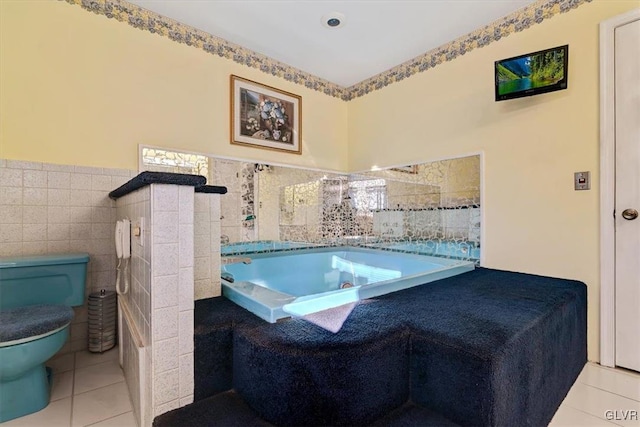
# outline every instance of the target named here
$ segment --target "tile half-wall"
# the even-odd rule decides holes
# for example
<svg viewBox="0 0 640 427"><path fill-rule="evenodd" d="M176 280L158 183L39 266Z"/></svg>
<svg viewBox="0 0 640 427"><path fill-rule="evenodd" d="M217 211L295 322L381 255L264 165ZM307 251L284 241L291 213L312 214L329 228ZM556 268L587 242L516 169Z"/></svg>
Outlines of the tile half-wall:
<svg viewBox="0 0 640 427"><path fill-rule="evenodd" d="M129 293L120 299L128 316L128 330L121 331L124 337L141 336L141 349L129 344L123 348L124 368L138 422L142 425L148 425L155 416L193 402L193 371L194 247L194 188L190 186L151 184L119 198L116 203L118 219L128 218L132 225L131 287ZM143 230L140 236L136 236L135 229L141 225ZM124 341L136 341L132 338Z"/></svg>
<svg viewBox="0 0 640 427"><path fill-rule="evenodd" d="M136 171L8 160L0 158L0 256L34 255L77 252L87 252L89 258L86 294L103 289L115 291L115 271L116 263L114 238L116 211L114 202L108 198L108 193L136 175ZM87 313L86 304L81 307L76 307L69 338L59 354L87 349Z"/></svg>

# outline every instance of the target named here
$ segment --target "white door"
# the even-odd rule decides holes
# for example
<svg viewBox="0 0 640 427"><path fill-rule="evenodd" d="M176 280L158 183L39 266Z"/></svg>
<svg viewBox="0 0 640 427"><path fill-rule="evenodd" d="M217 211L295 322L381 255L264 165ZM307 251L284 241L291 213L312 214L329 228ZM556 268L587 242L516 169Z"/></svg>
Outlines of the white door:
<svg viewBox="0 0 640 427"><path fill-rule="evenodd" d="M636 218L640 209L640 20L615 28L615 116L616 184L615 199L616 258L615 293L616 365L635 370L640 372L640 218Z"/></svg>

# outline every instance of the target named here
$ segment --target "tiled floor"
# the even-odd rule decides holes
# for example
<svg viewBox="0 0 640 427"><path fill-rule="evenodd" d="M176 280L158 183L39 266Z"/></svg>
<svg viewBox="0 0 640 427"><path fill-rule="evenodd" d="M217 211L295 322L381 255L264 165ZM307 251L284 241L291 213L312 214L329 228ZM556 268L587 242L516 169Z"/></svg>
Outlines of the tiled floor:
<svg viewBox="0 0 640 427"><path fill-rule="evenodd" d="M2 427L26 426L33 427L58 426L135 427L136 424L123 374L118 364L117 348L102 354L93 354L85 351L67 355L53 359L48 365L52 367L54 372L52 402L43 411L4 423ZM605 368L593 363L588 363L558 410L549 427L628 426L640 426L640 374L618 369ZM611 411L610 420L607 420L607 411Z"/></svg>
<svg viewBox="0 0 640 427"><path fill-rule="evenodd" d="M616 426L640 426L640 374L620 369L610 369L589 362L585 367L553 418L550 427Z"/></svg>
<svg viewBox="0 0 640 427"><path fill-rule="evenodd" d="M76 426L89 426L102 427L106 426L129 427L136 426L131 404L123 373L118 363L118 350L115 348L102 354L85 351L67 354L53 359L46 364L53 369L53 384L51 402L45 409L33 414L3 423L1 427L27 426L31 427Z"/></svg>

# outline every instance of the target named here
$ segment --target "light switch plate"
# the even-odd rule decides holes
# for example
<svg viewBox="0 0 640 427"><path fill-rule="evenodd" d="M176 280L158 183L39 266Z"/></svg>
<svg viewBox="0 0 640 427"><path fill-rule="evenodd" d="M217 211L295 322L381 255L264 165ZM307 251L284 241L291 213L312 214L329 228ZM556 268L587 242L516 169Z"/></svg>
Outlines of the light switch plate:
<svg viewBox="0 0 640 427"><path fill-rule="evenodd" d="M590 190L590 174L589 170L584 172L578 172L574 173L574 190Z"/></svg>

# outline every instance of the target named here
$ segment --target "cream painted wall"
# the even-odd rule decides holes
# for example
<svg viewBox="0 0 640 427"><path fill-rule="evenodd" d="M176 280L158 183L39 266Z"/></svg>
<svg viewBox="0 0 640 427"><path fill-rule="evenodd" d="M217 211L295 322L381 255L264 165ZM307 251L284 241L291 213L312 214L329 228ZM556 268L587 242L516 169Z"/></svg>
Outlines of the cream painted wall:
<svg viewBox="0 0 640 427"><path fill-rule="evenodd" d="M597 0L568 13L563 14L436 68L353 101L349 105L349 168L355 170L399 164L417 163L480 151L484 153L483 253L487 267L581 280L588 284L588 350L591 361L599 359L599 220L598 207L599 131L598 82L599 52L598 23L640 5L640 1ZM493 62L499 59L563 44L570 44L568 90L533 97L494 103L493 83ZM592 190L578 192L573 190L573 173L577 171L592 171Z"/></svg>
<svg viewBox="0 0 640 427"><path fill-rule="evenodd" d="M209 154L343 171L347 165L347 103L191 47L173 42L168 39L92 13L61 1L0 1L0 79L1 97L0 158L115 168L138 169L137 145L143 144L201 152ZM303 143L302 156L231 145L229 141L229 74L234 74L301 95L303 99L302 128Z"/></svg>

